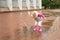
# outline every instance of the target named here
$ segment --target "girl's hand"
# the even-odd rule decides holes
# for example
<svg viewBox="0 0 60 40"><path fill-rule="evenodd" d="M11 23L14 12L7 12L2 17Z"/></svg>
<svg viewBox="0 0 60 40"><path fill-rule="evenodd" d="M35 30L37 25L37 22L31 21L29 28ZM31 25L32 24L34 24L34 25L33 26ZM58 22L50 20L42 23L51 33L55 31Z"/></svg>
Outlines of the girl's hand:
<svg viewBox="0 0 60 40"><path fill-rule="evenodd" d="M46 20L46 18L43 19Z"/></svg>
<svg viewBox="0 0 60 40"><path fill-rule="evenodd" d="M46 18L44 18L44 22L46 22Z"/></svg>

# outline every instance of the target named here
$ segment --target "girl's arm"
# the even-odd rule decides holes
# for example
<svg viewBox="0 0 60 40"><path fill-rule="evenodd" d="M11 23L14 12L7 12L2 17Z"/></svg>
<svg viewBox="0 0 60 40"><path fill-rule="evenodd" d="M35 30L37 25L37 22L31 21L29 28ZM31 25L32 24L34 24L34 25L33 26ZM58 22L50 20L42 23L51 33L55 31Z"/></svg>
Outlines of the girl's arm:
<svg viewBox="0 0 60 40"><path fill-rule="evenodd" d="M42 18L46 20L46 18L42 13L42 16L41 14Z"/></svg>
<svg viewBox="0 0 60 40"><path fill-rule="evenodd" d="M46 18L41 12L40 15L41 15L43 19L47 19Z"/></svg>

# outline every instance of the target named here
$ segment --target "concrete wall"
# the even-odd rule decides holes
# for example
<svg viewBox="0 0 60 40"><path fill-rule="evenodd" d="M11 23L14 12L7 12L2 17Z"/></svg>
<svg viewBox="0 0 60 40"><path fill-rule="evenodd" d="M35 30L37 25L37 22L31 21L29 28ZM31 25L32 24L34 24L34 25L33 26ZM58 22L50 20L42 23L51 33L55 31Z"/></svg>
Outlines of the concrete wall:
<svg viewBox="0 0 60 40"><path fill-rule="evenodd" d="M0 0L0 7L7 7L7 2L6 1L8 0ZM13 4L13 7L18 7L18 1L16 0L12 0ZM27 5L26 4L25 1L27 0L23 0L23 7ZM29 1L31 2L30 5L32 6L33 5L32 0ZM38 0L37 1L37 6L38 4Z"/></svg>

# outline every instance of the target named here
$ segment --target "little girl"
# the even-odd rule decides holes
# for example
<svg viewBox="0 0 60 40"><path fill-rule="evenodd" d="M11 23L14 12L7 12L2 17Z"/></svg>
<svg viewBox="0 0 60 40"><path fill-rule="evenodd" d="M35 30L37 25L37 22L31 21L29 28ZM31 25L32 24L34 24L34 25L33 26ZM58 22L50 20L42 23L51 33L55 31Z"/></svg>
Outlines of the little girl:
<svg viewBox="0 0 60 40"><path fill-rule="evenodd" d="M42 31L42 19L46 19L44 15L41 13L36 12L38 11L33 11L31 16L34 18L35 22L34 27L34 32L37 28L38 26L38 30L41 31Z"/></svg>

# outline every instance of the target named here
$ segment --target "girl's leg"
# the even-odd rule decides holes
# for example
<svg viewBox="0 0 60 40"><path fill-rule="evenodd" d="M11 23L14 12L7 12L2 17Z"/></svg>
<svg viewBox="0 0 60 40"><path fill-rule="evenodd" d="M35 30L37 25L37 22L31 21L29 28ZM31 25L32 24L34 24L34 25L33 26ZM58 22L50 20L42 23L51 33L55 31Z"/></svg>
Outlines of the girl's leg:
<svg viewBox="0 0 60 40"><path fill-rule="evenodd" d="M34 28L34 32L37 28L37 21L35 21Z"/></svg>
<svg viewBox="0 0 60 40"><path fill-rule="evenodd" d="M39 26L39 31L42 31L42 26Z"/></svg>
<svg viewBox="0 0 60 40"><path fill-rule="evenodd" d="M33 30L35 31L37 28L37 26L35 25Z"/></svg>
<svg viewBox="0 0 60 40"><path fill-rule="evenodd" d="M39 31L42 31L42 21L39 21L38 25L39 27Z"/></svg>

